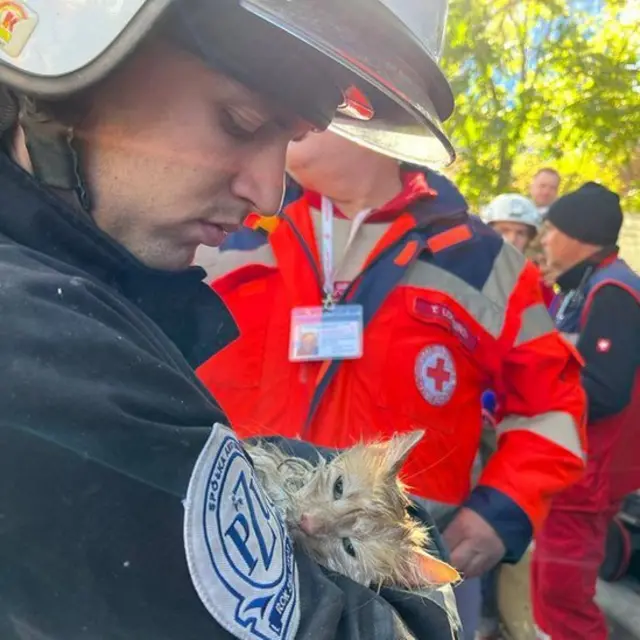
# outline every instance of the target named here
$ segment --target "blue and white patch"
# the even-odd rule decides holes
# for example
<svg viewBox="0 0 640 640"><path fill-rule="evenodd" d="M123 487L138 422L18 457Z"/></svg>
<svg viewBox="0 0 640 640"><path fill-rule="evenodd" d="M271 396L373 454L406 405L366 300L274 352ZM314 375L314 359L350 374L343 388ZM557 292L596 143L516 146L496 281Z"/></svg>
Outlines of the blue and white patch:
<svg viewBox="0 0 640 640"><path fill-rule="evenodd" d="M229 428L215 423L209 439L197 461L189 483L185 505L184 538L187 561L194 586L206 608L224 628L238 638L249 640L293 640L298 630L300 614L298 574L293 552L293 546L281 517L259 484L255 474L235 434Z"/></svg>
<svg viewBox="0 0 640 640"><path fill-rule="evenodd" d="M417 386L425 400L435 406L443 406L450 400L455 390L457 382L457 376L455 364L450 351L444 345L431 345L424 348L417 356L415 366L415 377Z"/></svg>

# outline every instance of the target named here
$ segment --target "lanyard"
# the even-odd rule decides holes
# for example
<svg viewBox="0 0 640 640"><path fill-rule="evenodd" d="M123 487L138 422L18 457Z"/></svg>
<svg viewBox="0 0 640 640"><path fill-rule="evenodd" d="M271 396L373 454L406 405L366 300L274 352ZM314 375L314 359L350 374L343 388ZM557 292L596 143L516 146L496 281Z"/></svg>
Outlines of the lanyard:
<svg viewBox="0 0 640 640"><path fill-rule="evenodd" d="M590 266L585 272L577 288L572 290L566 294L559 309L554 316L556 323L562 322L565 318L568 311L582 304L585 298L584 291L588 281L598 267L594 266Z"/></svg>
<svg viewBox="0 0 640 640"><path fill-rule="evenodd" d="M346 256L348 251L352 244L358 231L373 209L365 209L359 212L353 219L341 261L338 265L334 265L333 244L333 229L334 209L331 200L323 195L321 207L321 247L323 274L322 288L325 295L324 300L324 306L328 309L334 306L335 277Z"/></svg>
<svg viewBox="0 0 640 640"><path fill-rule="evenodd" d="M556 322L563 322L565 315L571 304L576 294L576 290L573 290L565 295L559 308L555 314L555 318Z"/></svg>

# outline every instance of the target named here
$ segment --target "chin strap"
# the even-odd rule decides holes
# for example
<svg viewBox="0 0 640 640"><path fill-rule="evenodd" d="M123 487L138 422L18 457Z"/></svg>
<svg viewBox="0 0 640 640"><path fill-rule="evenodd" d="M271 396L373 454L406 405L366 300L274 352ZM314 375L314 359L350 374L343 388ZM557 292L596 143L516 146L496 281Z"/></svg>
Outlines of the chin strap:
<svg viewBox="0 0 640 640"><path fill-rule="evenodd" d="M31 161L33 174L38 181L54 190L66 200L72 200L82 211L91 214L91 203L89 194L82 176L77 140L74 135L74 129L58 121L43 104L31 97L22 95L18 99L19 108L17 120L24 133L27 150Z"/></svg>
<svg viewBox="0 0 640 640"><path fill-rule="evenodd" d="M18 119L18 107L16 99L6 86L0 85L0 142L4 143L8 140L9 134L13 131Z"/></svg>

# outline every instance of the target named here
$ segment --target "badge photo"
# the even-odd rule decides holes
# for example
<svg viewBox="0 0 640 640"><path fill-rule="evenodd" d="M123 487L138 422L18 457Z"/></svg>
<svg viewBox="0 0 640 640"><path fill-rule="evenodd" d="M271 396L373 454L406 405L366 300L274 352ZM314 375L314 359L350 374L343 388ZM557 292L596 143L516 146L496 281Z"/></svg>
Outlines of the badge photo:
<svg viewBox="0 0 640 640"><path fill-rule="evenodd" d="M292 545L281 516L260 486L250 463L233 431L220 424L215 424L208 441L196 462L189 484L185 502L184 539L187 562L192 580L201 601L218 622L233 635L244 640L294 640L299 625L300 609L298 575Z"/></svg>

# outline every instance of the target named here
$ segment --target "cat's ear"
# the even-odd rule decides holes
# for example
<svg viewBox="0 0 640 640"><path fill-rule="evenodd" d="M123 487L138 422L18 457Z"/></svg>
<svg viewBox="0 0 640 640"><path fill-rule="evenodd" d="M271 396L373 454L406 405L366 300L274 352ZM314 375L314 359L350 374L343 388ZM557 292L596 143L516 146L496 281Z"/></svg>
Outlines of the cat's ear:
<svg viewBox="0 0 640 640"><path fill-rule="evenodd" d="M414 431L393 435L395 436L386 443L386 459L389 466L389 470L392 475L397 475L404 463L407 457L411 451L423 437L426 431L422 430L414 430Z"/></svg>
<svg viewBox="0 0 640 640"><path fill-rule="evenodd" d="M408 576L411 583L409 587L441 586L457 582L461 580L460 574L454 567L443 561L421 550L417 550L412 553L411 564L415 571L408 572Z"/></svg>

